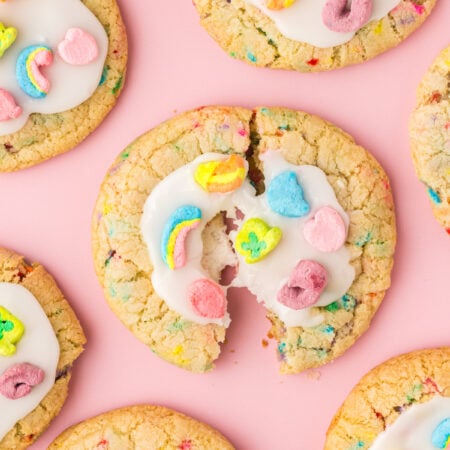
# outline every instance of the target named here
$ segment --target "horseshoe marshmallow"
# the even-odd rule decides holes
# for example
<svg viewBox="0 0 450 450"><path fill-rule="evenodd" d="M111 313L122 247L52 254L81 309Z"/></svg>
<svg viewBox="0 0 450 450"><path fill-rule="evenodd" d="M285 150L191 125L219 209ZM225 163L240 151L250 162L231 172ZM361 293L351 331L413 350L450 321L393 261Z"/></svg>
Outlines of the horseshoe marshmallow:
<svg viewBox="0 0 450 450"><path fill-rule="evenodd" d="M373 8L373 0L352 0L350 7L348 8L348 0L328 0L323 9L322 15L324 23L330 30L342 33L355 32L367 23L372 14Z"/></svg>

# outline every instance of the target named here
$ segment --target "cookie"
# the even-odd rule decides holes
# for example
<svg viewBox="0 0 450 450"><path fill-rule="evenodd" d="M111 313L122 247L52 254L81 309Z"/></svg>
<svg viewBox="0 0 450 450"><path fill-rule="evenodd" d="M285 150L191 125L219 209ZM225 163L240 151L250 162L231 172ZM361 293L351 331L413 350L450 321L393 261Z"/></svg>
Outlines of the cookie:
<svg viewBox="0 0 450 450"><path fill-rule="evenodd" d="M74 313L53 279L40 264L27 262L23 257L5 249L0 249L0 405L2 409L2 419L0 423L0 448L18 450L26 448L35 441L59 412L67 396L72 366L83 350L85 339L82 329Z"/></svg>
<svg viewBox="0 0 450 450"><path fill-rule="evenodd" d="M389 286L396 237L393 200L387 176L373 157L335 126L306 113L280 108L259 108L255 110L227 107L206 107L177 116L143 135L123 151L110 169L102 185L93 216L93 252L97 274L110 307L123 323L156 354L174 364L195 372L209 371L218 356L230 318L227 312L226 290L229 286L246 287L265 305L272 325L269 335L276 340L283 373L294 373L327 363L344 352L368 327Z"/></svg>
<svg viewBox="0 0 450 450"><path fill-rule="evenodd" d="M234 448L225 437L211 427L182 414L164 407L148 405L141 405L122 408L105 413L80 423L66 430L49 446L49 450L75 449L79 450L86 449L106 449L110 450L137 449L193 450L198 449L230 450Z"/></svg>
<svg viewBox="0 0 450 450"><path fill-rule="evenodd" d="M202 25L207 31L230 56L257 66L294 70L305 72L315 72L341 68L345 66L364 62L397 45L423 23L435 5L436 0L353 0L350 10L346 10L347 1L343 0L194 0Z"/></svg>
<svg viewBox="0 0 450 450"><path fill-rule="evenodd" d="M422 350L396 357L378 366L364 376L351 392L335 416L328 431L325 450L354 450L359 449L384 450L404 450L411 449L430 450L447 448L450 435L450 347Z"/></svg>
<svg viewBox="0 0 450 450"><path fill-rule="evenodd" d="M433 212L439 222L450 235L450 87L448 81L450 77L450 46L441 52L428 71L419 87L417 95L417 106L410 118L410 134L413 160L418 177L426 186Z"/></svg>
<svg viewBox="0 0 450 450"><path fill-rule="evenodd" d="M127 37L116 0L41 0L8 0L0 4L0 172L20 170L32 166L69 150L86 138L101 122L115 104L123 86L127 59Z"/></svg>

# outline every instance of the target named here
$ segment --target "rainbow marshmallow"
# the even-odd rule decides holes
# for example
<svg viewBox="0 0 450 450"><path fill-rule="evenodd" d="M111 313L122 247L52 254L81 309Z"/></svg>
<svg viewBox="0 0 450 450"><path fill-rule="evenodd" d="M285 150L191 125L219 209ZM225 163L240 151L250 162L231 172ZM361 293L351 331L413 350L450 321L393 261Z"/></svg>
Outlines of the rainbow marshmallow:
<svg viewBox="0 0 450 450"><path fill-rule="evenodd" d="M33 45L23 49L18 58L16 65L16 78L22 90L29 96L36 99L45 98L50 89L50 81L40 72L40 67L45 66L50 66L53 61L53 52L49 47L41 45Z"/></svg>
<svg viewBox="0 0 450 450"><path fill-rule="evenodd" d="M439 424L435 429L432 435L432 442L433 446L437 449L446 449L450 448L450 418L447 418L442 421Z"/></svg>
<svg viewBox="0 0 450 450"><path fill-rule="evenodd" d="M246 176L246 169L244 159L238 155L232 154L227 160L215 160L199 164L194 175L195 181L206 191L210 193L229 193L239 188L242 184Z"/></svg>
<svg viewBox="0 0 450 450"><path fill-rule="evenodd" d="M186 261L186 255L184 243L188 233L199 225L202 215L201 210L195 206L185 205L176 209L169 218L164 226L161 243L161 252L162 258L166 265L172 270L178 269L184 266Z"/></svg>

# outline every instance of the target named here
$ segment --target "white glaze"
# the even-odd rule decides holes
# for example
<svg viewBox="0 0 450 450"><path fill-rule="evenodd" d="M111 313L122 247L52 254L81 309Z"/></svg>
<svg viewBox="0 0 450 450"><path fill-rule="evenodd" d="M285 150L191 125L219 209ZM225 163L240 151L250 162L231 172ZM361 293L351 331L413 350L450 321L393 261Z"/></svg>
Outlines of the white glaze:
<svg viewBox="0 0 450 450"><path fill-rule="evenodd" d="M246 2L253 5L258 8L274 21L281 34L288 38L293 40L310 44L322 48L327 48L343 44L351 40L356 32L346 33L335 32L326 27L322 19L322 11L327 0L297 0L291 7L281 10L271 10L266 7L266 0L243 0ZM380 19L385 16L400 3L400 0L373 0L373 11L370 21Z"/></svg>
<svg viewBox="0 0 450 450"><path fill-rule="evenodd" d="M198 278L210 278L201 265L203 249L201 234L206 224L220 211L226 211L228 216L235 218L237 206L245 215L244 221L255 216L263 219L271 226L277 226L282 229L283 235L281 242L266 258L255 264L246 264L243 257L237 253L239 261L239 272L231 286L245 286L270 310L276 313L287 326L316 326L323 320L321 315L312 316L310 308L298 311L287 308L276 300L276 293L287 280L292 270L300 259L312 259L322 264L329 272L329 282L317 305L326 306L343 296L354 280L354 268L349 264L350 254L345 247L333 253L323 253L310 246L303 238L302 227L321 206L331 206L339 212L348 226L348 216L338 203L333 190L321 170L313 166L295 166L286 162L279 151L270 151L262 155L266 187L273 177L286 170L295 171L303 188L305 197L311 207L311 213L302 218L285 218L271 211L264 194L256 197L254 189L247 178L239 189L227 195L206 193L194 180L194 172L199 163L212 160L226 159L225 155L212 153L206 154L173 172L156 186L146 201L141 224L141 230L153 265L152 284L159 296L164 299L171 308L181 314L184 318L201 324L214 323L228 326L230 319L228 314L222 319L213 320L197 316L186 300L187 286ZM164 264L160 252L160 242L165 223L174 210L183 205L198 206L202 211L202 221L196 229L190 232L186 241L187 263L183 268L173 271ZM234 242L237 232L232 232L229 237Z"/></svg>
<svg viewBox="0 0 450 450"><path fill-rule="evenodd" d="M108 47L108 38L105 31L100 23L90 10L83 5L80 0L9 0L0 4L0 21L7 27L12 26L18 30L17 39L0 60L0 87L11 93L19 106L23 109L23 114L16 119L0 122L0 136L18 131L23 127L31 113L42 113L46 114L62 112L78 106L92 95L100 82ZM45 99L34 99L26 95L19 86L16 80L16 61L21 51L28 46L37 44L46 45L53 49L54 55L53 65L44 68L43 72L51 83L51 90ZM99 54L96 60L86 66L73 66L65 63L57 53L57 46L64 38L67 30L74 27L81 28L89 33L95 38L99 48Z"/></svg>
<svg viewBox="0 0 450 450"><path fill-rule="evenodd" d="M22 398L13 400L0 395L0 409L1 413L0 428L0 441L13 426L16 422L33 411L54 385L59 355L59 345L53 329L48 319L36 298L25 288L17 284L9 283L0 283L0 304L22 322L25 328L24 335L16 345L16 353L11 356L0 356L0 375L12 366L21 363L30 363L42 369L45 373L45 377L42 383L32 388L31 393Z"/></svg>
<svg viewBox="0 0 450 450"><path fill-rule="evenodd" d="M388 427L384 432L380 433L370 447L370 450L436 450L431 441L433 432L443 419L450 418L450 397L434 396L433 399L425 403L415 404L410 407L398 417L394 423Z"/></svg>

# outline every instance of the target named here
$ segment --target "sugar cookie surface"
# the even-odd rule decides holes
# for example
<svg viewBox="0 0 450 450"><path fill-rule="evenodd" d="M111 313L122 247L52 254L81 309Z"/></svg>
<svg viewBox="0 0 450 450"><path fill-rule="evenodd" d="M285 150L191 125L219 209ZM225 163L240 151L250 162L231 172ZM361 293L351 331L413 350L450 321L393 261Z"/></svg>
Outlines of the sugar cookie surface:
<svg viewBox="0 0 450 450"><path fill-rule="evenodd" d="M412 153L414 163L418 177L424 183L426 191L429 197L433 212L439 222L450 235L450 87L448 81L450 74L450 46L442 51L425 75L418 89L417 96L417 105L410 118L410 134Z"/></svg>
<svg viewBox="0 0 450 450"><path fill-rule="evenodd" d="M408 450L412 449L429 450L440 448L448 437L449 431L446 420L450 418L450 347L437 349L421 350L396 357L381 364L364 376L351 392L335 416L328 431L324 450L369 448L376 450Z"/></svg>
<svg viewBox="0 0 450 450"><path fill-rule="evenodd" d="M12 93L17 105L23 109L23 114L12 120L0 123L7 127L14 125L15 121L21 121L22 128L6 130L9 134L0 136L0 172L9 172L32 166L73 148L90 134L102 121L115 104L124 82L127 58L127 37L116 0L77 0L81 8L87 11L96 23L100 23L100 34L86 25L86 32L90 32L99 44L99 57L90 64L69 71L75 78L68 80L64 72L70 65L62 60L57 48L58 43L62 43L69 28L76 27L83 28L84 21L80 18L69 16L67 28L50 27L51 20L59 20L50 13L46 15L46 22L41 24L48 30L46 38L45 29L36 44L41 44L47 40L52 43L53 57L53 65L43 68L42 73L50 82L50 90L46 99L32 99L25 95L26 100L21 97L22 91L17 94L11 86L0 86L6 91ZM95 85L93 94L86 94L84 82L77 82L77 73L88 71L98 63L100 67L98 79L94 80ZM18 36L15 43L5 52L4 58L8 58L8 53L34 43L22 41L30 38L23 26L22 16L16 21L22 25L18 27ZM46 109L46 105L63 103L67 105L67 98L78 97L78 103L69 104L69 110L59 109L57 113L53 113L54 109ZM14 7L14 1L0 3L0 9ZM107 31L107 49L101 45L101 35ZM34 108L28 109L27 102L38 102L38 109ZM17 0L17 8L22 5L31 0ZM73 87L67 90L64 80ZM0 92L0 107L2 103L2 97ZM26 116L34 111L29 117L26 121ZM102 62L106 55L104 67Z"/></svg>
<svg viewBox="0 0 450 450"><path fill-rule="evenodd" d="M269 10L263 0L193 0L200 17L200 23L206 30L231 57L239 59L256 66L295 70L303 72L315 72L340 68L353 64L361 63L399 44L424 22L435 5L436 0L399 0L373 0L373 13L368 23L355 32L341 33L333 31L325 26L322 17L322 11L326 0L299 0L289 7L281 10ZM300 22L303 26L297 26Z"/></svg>
<svg viewBox="0 0 450 450"><path fill-rule="evenodd" d="M251 148L253 157L247 159L256 189L261 190L263 181L258 171L263 167L265 155L277 148L283 160L294 167L308 165L320 170L348 218L348 232L343 249L348 252L354 279L347 291L338 298L309 309L309 314L316 322L307 326L287 326L275 312L269 312L268 316L272 324L270 335L277 340L277 349L283 373L294 373L327 363L344 352L368 327L389 286L396 236L392 198L388 178L376 161L341 130L318 118L302 112L279 108L258 108L253 111L244 108L206 107L179 115L143 135L121 153L109 171L101 188L93 218L93 249L96 271L110 307L125 325L156 354L170 362L191 371L202 372L212 369L225 337L225 325L218 323L199 323L170 307L152 283L155 263L149 253L142 231L142 220L145 202L153 191L169 175L207 153L222 153L226 159L230 154L243 156ZM223 219L219 214L202 230L203 256L194 228L187 237L187 261L195 254L206 269L197 279L208 277L219 283L223 267L247 264L244 256L233 252ZM244 239L258 258L262 235L256 229L252 237L249 230L248 239ZM212 312L202 309L205 314L217 315L221 305L219 296L214 295ZM248 206L245 221L259 216L251 210L253 194L248 196ZM251 265L268 264L277 251L276 247L260 261ZM272 228L279 226L271 215L260 217ZM314 193L309 182L305 184L306 199ZM178 207L193 206L180 196ZM169 217L172 212L161 209L154 212ZM260 300L264 301L264 292L254 292ZM155 258L162 258L159 246L155 252ZM326 266L327 257L325 252L321 265ZM198 189L208 195L220 194L209 194L199 185ZM186 298L180 295L179 302L186 302ZM242 285L251 285L244 278ZM317 256L305 258L317 261ZM233 246L237 242L232 235ZM176 270L185 271L186 266Z"/></svg>
<svg viewBox="0 0 450 450"><path fill-rule="evenodd" d="M192 450L196 449L233 450L232 444L222 435L211 427L182 414L161 406L141 405L128 407L110 411L80 423L66 430L49 446L49 450L85 450L97 448L106 448L110 450L141 449Z"/></svg>
<svg viewBox="0 0 450 450"><path fill-rule="evenodd" d="M44 370L44 380L34 387L28 395L14 400L1 396L0 403L7 413L3 415L2 426L12 420L11 413L15 411L22 416L11 423L8 430L0 430L0 448L20 450L32 444L46 428L62 407L68 394L68 388L73 364L83 350L85 339L82 329L73 311L51 276L40 264L27 262L23 257L5 249L0 249L0 289L5 307L23 322L25 328L23 336L16 344L16 353L6 360L1 356L1 375L5 374L4 370L21 363L29 363ZM22 368L22 381L31 382L31 374L25 375Z"/></svg>

